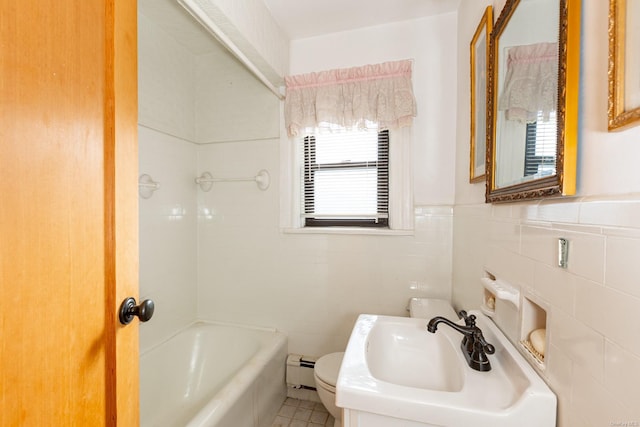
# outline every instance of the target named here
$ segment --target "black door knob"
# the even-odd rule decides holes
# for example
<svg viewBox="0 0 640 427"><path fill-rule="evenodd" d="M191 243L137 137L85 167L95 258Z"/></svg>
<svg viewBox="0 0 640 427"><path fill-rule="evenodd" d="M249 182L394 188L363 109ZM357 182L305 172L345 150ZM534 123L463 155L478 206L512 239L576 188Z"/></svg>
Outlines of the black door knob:
<svg viewBox="0 0 640 427"><path fill-rule="evenodd" d="M154 310L154 302L149 299L143 301L138 305L136 305L136 300L132 296L124 300L120 307L119 316L120 324L127 325L132 321L135 316L137 316L141 322L146 322L153 316Z"/></svg>

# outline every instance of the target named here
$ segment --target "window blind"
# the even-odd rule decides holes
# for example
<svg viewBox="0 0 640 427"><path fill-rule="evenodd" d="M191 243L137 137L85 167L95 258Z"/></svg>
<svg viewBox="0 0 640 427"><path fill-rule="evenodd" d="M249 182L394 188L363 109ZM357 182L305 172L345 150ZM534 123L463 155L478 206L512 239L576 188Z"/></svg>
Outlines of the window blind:
<svg viewBox="0 0 640 427"><path fill-rule="evenodd" d="M376 129L360 130L339 129L329 133L322 132L304 137L303 144L304 166L301 188L303 192L301 199L303 205L301 210L305 226L387 226L389 208L389 131L380 132Z"/></svg>
<svg viewBox="0 0 640 427"><path fill-rule="evenodd" d="M526 133L525 162L525 176L538 175L542 177L555 174L556 170L556 166L555 162L557 149L557 123L555 111L551 113L548 120L545 122L540 111L537 117L537 122L527 124Z"/></svg>

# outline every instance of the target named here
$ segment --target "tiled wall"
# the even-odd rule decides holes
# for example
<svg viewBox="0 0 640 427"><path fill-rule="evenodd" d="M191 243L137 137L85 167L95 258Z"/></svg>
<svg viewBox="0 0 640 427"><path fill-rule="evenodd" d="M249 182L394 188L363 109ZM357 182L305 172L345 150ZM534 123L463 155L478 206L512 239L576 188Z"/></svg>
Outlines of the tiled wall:
<svg viewBox="0 0 640 427"><path fill-rule="evenodd" d="M503 205L478 205L456 206L454 212L454 302L457 308L478 307L482 300L482 287L479 280L485 269L520 289L523 295L547 310L547 330L549 342L546 358L547 369L540 372L559 398L559 426L586 426L636 425L640 422L640 323L634 320L640 310L639 257L640 253L640 196L610 199L579 199ZM520 312L507 302L497 307L497 322L515 343L520 339ZM557 240L560 236L569 240L568 268L562 269L557 266Z"/></svg>
<svg viewBox="0 0 640 427"><path fill-rule="evenodd" d="M138 17L138 48L139 58L138 62L139 106L139 123L151 128L195 142L195 128L194 123L195 105L193 101L195 93L195 74L196 56L190 52L151 20L139 12Z"/></svg>
<svg viewBox="0 0 640 427"><path fill-rule="evenodd" d="M140 346L142 351L162 341L196 318L197 265L197 218L196 187L194 182L196 165L196 149L193 143L139 125L139 144L140 174L149 174L161 187L148 199L139 199L140 254L140 299L150 298L157 304L153 320L141 325Z"/></svg>
<svg viewBox="0 0 640 427"><path fill-rule="evenodd" d="M152 321L141 325L140 346L141 352L164 340L196 318L197 211L195 178L196 174L196 156L194 116L195 70L197 57L139 10L138 17L139 53L139 174L149 174L161 187L148 199L139 198L140 255L140 299L152 298L157 306Z"/></svg>
<svg viewBox="0 0 640 427"><path fill-rule="evenodd" d="M454 210L453 271L453 299L458 308L479 306L483 289L478 280L486 269L522 288L525 295L548 310L549 346L547 368L542 374L559 398L559 427L640 425L640 350L639 346L640 326L633 318L640 308L640 286L637 273L640 254L640 182L637 178L637 160L640 155L640 126L614 133L607 131L608 1L582 0L582 11L579 143L578 170L578 197L506 204L484 205L484 183L468 184L469 114L469 43L486 6L493 5L495 18L500 13L505 0L461 0L458 12L458 92L456 186L456 201ZM519 337L519 312L508 303L498 305L497 323L515 340ZM556 267L558 237L569 238L569 262L567 270Z"/></svg>
<svg viewBox="0 0 640 427"><path fill-rule="evenodd" d="M240 63L227 52L221 48L211 53L200 55L196 58L195 76L197 88L195 95L195 124L196 142L205 143L279 138L279 100Z"/></svg>
<svg viewBox="0 0 640 427"><path fill-rule="evenodd" d="M149 199L140 199L140 298L153 298L157 306L153 321L141 326L141 351L166 339L187 324L197 319L198 229L197 199L201 192L193 180L206 169L215 175L229 171L234 176L246 170L244 157L223 157L213 168L205 162L198 168L198 142L277 137L279 132L279 101L222 47L214 45L206 48L205 53L177 41L166 22L162 24L164 10L148 9L154 5L146 1L144 10L150 17L139 11L139 174L149 174L161 186ZM224 238L224 234L210 237L216 242ZM266 144L273 150L277 153L277 146ZM250 228L253 220L245 217ZM222 269L220 275L229 274ZM228 306L236 301L226 301Z"/></svg>
<svg viewBox="0 0 640 427"><path fill-rule="evenodd" d="M217 0L201 1L197 2L214 17L217 24L234 43L244 50L243 51L268 78L275 76L283 76L287 74L289 57L288 38L277 24L262 0L246 0L242 1L230 0Z"/></svg>
<svg viewBox="0 0 640 427"><path fill-rule="evenodd" d="M279 227L279 203L278 180L274 178L268 191L261 191L251 182L216 183L210 192L199 194L198 313L201 318L238 323L275 327L289 334L289 351L317 356L344 348L358 313L372 313L404 315L408 299L413 296L428 295L449 298L450 292L452 207L419 207L415 213L416 230L413 236L399 236L300 234L282 232ZM198 159L199 169L216 170L219 176L239 177L255 175L259 169L268 169L272 177L278 177L278 140L214 144L199 147ZM421 289L410 289L412 282L417 282Z"/></svg>

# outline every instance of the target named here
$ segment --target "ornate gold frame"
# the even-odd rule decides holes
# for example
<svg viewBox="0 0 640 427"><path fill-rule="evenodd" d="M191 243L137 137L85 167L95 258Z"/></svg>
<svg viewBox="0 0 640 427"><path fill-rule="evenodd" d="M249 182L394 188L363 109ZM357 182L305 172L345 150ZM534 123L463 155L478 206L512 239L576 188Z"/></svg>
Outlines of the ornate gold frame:
<svg viewBox="0 0 640 427"><path fill-rule="evenodd" d="M487 118L487 90L482 98L482 102L478 104L478 99L476 87L476 66L477 62L476 53L476 45L481 36L484 35L486 44L485 59L486 68L485 72L488 77L490 46L490 36L493 26L493 19L492 6L487 6L475 32L470 45L470 77L471 81L470 98L471 103L470 118L470 169L469 182L479 182L484 180L486 172L486 161L485 164L485 173L476 175L475 163L478 156L486 157L486 150L481 153L477 153L476 129L477 125L476 120L476 115L479 107L484 107L484 112L483 116L486 124ZM485 79L485 87L488 87L488 79ZM486 142L486 135L483 136Z"/></svg>
<svg viewBox="0 0 640 427"><path fill-rule="evenodd" d="M608 86L608 127L609 131L622 129L632 125L637 125L640 120L640 106L625 111L625 56L626 52L625 43L625 35L627 23L627 10L626 6L627 0L610 0L609 7L609 41Z"/></svg>
<svg viewBox="0 0 640 427"><path fill-rule="evenodd" d="M558 137L555 175L502 188L495 188L495 162L493 158L496 151L497 85L498 47L499 38L520 1L521 0L507 0L491 34L491 55L488 88L488 105L486 179L486 202L509 202L562 195L566 196L575 194L576 183L578 124L579 71L580 65L580 34L581 0L559 0L560 15L559 48L558 108L557 112L558 128Z"/></svg>

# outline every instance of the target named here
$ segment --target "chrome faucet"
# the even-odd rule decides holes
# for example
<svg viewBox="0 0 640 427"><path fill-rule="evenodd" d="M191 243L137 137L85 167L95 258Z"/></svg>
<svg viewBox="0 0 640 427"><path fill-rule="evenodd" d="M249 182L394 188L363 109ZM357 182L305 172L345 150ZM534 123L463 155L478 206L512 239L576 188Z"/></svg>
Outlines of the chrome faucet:
<svg viewBox="0 0 640 427"><path fill-rule="evenodd" d="M475 323L476 316L472 315L468 316L465 310L460 310L459 315L465 320L465 326L458 325L450 320L441 316L436 316L429 321L427 328L428 332L435 333L437 329L438 324L443 323L464 335L461 344L461 348L469 366L473 369L484 372L492 370L487 354L494 354L496 350L494 346L486 342L481 330Z"/></svg>

